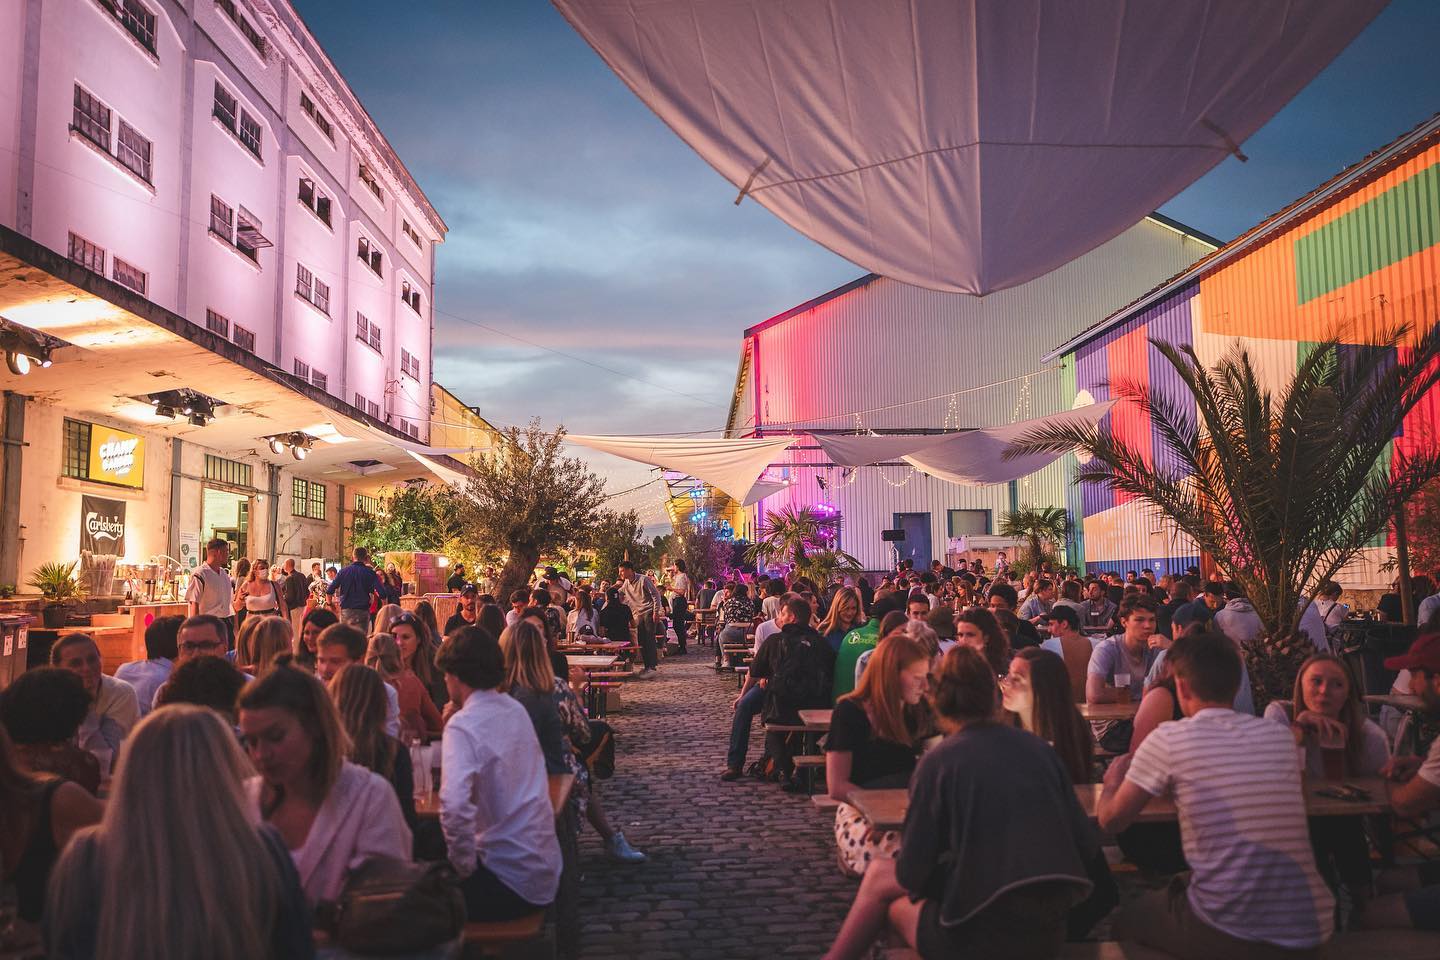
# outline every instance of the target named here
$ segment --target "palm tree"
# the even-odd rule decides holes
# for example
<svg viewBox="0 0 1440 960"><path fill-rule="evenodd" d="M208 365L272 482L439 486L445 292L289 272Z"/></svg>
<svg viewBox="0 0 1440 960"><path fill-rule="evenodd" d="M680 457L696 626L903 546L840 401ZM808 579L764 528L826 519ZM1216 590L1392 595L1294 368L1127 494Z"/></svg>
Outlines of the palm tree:
<svg viewBox="0 0 1440 960"><path fill-rule="evenodd" d="M1036 507L1027 505L1002 515L998 531L1001 536L1027 540L1028 565L1026 569L1038 573L1045 558L1046 545L1063 546L1069 533L1070 523L1068 512L1064 508L1054 507Z"/></svg>
<svg viewBox="0 0 1440 960"><path fill-rule="evenodd" d="M834 548L841 520L838 514L822 515L807 508L788 505L779 510L767 512L759 537L746 552L746 560L751 563L790 562L801 576L806 576L820 586L837 573L860 569L856 558Z"/></svg>
<svg viewBox="0 0 1440 960"><path fill-rule="evenodd" d="M1276 392L1265 385L1248 351L1237 341L1212 368L1203 364L1192 346L1150 340L1183 385L1177 396L1126 380L1110 384L1112 397L1145 411L1153 425L1154 457L1100 425L1038 427L1005 454L1079 449L1092 458L1076 470L1077 482L1098 484L1133 497L1194 542L1244 589L1274 644L1294 635L1305 606L1321 582L1332 578L1386 528L1403 504L1440 472L1440 447L1386 456L1406 417L1440 380L1440 324L1417 336L1405 325L1382 333L1372 344L1342 346L1337 337L1320 342L1302 359L1291 381Z"/></svg>

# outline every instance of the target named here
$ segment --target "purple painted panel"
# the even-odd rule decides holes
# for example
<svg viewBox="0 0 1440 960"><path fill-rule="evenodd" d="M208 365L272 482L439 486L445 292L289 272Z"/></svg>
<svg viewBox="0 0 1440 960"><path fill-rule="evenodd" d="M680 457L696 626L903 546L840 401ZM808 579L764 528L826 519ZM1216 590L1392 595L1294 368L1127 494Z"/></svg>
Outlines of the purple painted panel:
<svg viewBox="0 0 1440 960"><path fill-rule="evenodd" d="M1079 390L1088 390L1096 403L1109 399L1108 376L1108 355L1102 341L1098 341L1082 346L1075 356L1076 369L1075 378L1077 394ZM1086 484L1081 487L1082 516L1090 516L1114 506L1114 497L1111 492L1093 484Z"/></svg>
<svg viewBox="0 0 1440 960"><path fill-rule="evenodd" d="M1198 285L1192 285L1144 314L1148 319L1147 339L1156 339L1175 345L1186 345L1194 343L1191 303L1198 292ZM1172 400L1190 397L1175 369L1152 345L1148 349L1149 378L1152 395L1160 395ZM1152 446L1153 462L1157 471L1175 472L1181 468L1178 458L1161 445L1152 428ZM1187 402L1183 407L1189 414L1188 421L1194 422L1193 403Z"/></svg>

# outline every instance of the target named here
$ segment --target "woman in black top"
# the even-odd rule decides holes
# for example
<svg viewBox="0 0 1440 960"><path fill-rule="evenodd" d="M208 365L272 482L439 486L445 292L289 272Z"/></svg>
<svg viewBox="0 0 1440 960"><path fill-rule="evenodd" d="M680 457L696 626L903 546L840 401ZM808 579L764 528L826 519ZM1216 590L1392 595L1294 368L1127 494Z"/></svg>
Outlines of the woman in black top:
<svg viewBox="0 0 1440 960"><path fill-rule="evenodd" d="M622 602L617 589L608 590L606 602L598 617L598 626L603 636L608 640L615 642L630 642L633 638L632 629L634 618L629 606Z"/></svg>
<svg viewBox="0 0 1440 960"><path fill-rule="evenodd" d="M921 738L928 724L924 701L931 658L926 647L901 631L886 636L876 647L854 691L837 700L826 742L826 772L830 795L839 802L835 823L838 858L842 871L851 876L861 876L875 858L893 858L900 847L898 832L873 832L862 814L847 801L855 788L894 788L907 786L919 755Z"/></svg>

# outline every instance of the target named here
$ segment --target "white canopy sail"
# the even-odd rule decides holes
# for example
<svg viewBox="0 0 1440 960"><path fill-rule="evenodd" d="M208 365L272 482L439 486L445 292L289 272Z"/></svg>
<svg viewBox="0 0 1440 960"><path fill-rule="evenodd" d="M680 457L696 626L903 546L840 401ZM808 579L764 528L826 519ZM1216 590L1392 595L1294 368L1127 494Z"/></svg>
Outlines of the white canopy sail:
<svg viewBox="0 0 1440 960"><path fill-rule="evenodd" d="M683 472L716 487L743 504L752 503L751 492L775 455L796 441L792 436L753 438L694 438L593 436L568 434L567 441L632 460Z"/></svg>
<svg viewBox="0 0 1440 960"><path fill-rule="evenodd" d="M917 454L903 457L906 461L927 474L961 485L982 485L1006 482L1029 475L1051 464L1063 455L1059 453L1030 454L1006 460L1003 455L1015 441L1041 426L1066 423L1097 424L1117 402L1112 400L1086 406L1056 414L1003 426L985 428L951 436L946 443L930 447Z"/></svg>
<svg viewBox="0 0 1440 960"><path fill-rule="evenodd" d="M921 287L978 295L1025 283L1112 239L1188 186L1238 147L1323 69L1386 6L1386 0L1166 0L1162 2L1002 0L553 0L558 9L636 95L725 178L806 236L870 271Z"/></svg>

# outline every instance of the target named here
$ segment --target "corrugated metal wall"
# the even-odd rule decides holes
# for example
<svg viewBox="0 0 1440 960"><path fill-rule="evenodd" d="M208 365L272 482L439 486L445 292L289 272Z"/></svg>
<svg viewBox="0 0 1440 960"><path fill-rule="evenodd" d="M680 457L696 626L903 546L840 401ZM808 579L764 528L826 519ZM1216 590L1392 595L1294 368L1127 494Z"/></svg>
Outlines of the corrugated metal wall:
<svg viewBox="0 0 1440 960"><path fill-rule="evenodd" d="M1209 365L1238 345L1245 349L1266 382L1276 391L1289 381L1301 356L1318 340L1337 335L1344 343L1361 343L1402 322L1425 331L1440 317L1440 144L1433 138L1382 172L1155 305L1076 348L1065 360L1074 367L1076 387L1104 400L1109 394L1104 382L1113 375L1146 376L1151 387L1174 394L1180 386L1147 338L1194 344L1198 356ZM1086 565L1091 571L1161 565L1173 569L1195 562L1195 546L1108 492L1088 487L1081 491ZM1392 447L1394 457L1440 442L1440 391L1434 391L1407 419ZM1343 582L1352 586L1376 586L1390 579L1379 567L1392 550L1377 543L1343 573ZM1120 434L1154 453L1154 437L1142 411L1116 409L1111 425Z"/></svg>
<svg viewBox="0 0 1440 960"><path fill-rule="evenodd" d="M1074 398L1073 383L1058 366L1040 373L1040 355L1185 268L1214 248L1157 222L1146 220L1076 261L1030 283L981 298L935 292L881 278L754 334L757 383L742 392L757 397L762 430L818 428L931 429L991 426L1071 408ZM1006 485L970 489L916 474L901 487L909 467L861 467L846 486L838 468L825 472L797 465L823 462L818 451L790 451L777 467L794 466L795 486L751 509L748 527L752 531L762 513L788 503L809 504L828 499L846 516L844 546L872 570L889 566L889 550L879 536L897 513L930 513L933 554L943 557L949 509L988 509L995 519L1011 506L1012 492ZM1066 506L1067 467L1057 464L1015 484L1014 502ZM749 433L754 423L744 397L732 421L732 434ZM828 491L820 491L815 476L826 475Z"/></svg>

